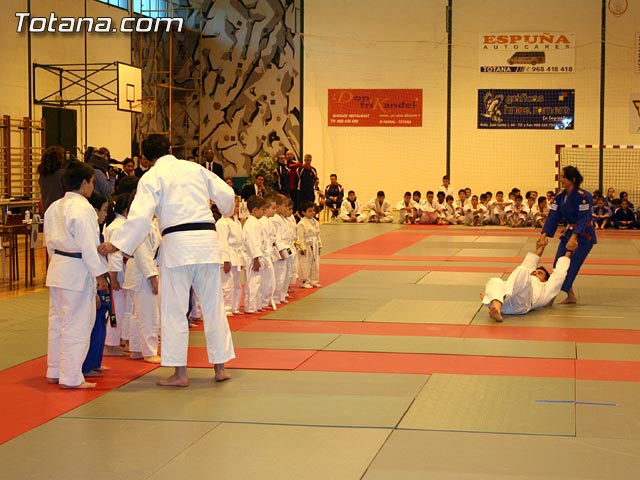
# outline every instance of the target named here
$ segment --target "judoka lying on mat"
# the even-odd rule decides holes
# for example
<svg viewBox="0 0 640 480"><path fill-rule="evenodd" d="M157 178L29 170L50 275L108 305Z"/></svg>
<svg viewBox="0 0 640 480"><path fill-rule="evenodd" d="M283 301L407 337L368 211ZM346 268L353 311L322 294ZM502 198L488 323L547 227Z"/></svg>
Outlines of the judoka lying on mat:
<svg viewBox="0 0 640 480"><path fill-rule="evenodd" d="M547 238L537 240L535 251L528 253L522 263L511 273L506 281L499 278L492 278L486 283L485 291L481 296L483 304L488 307L490 317L499 322L503 321L502 314L515 315L521 315L550 304L559 293L568 271L573 252L568 250L564 256L558 259L555 269L551 275L544 267L539 266L540 258L548 242Z"/></svg>

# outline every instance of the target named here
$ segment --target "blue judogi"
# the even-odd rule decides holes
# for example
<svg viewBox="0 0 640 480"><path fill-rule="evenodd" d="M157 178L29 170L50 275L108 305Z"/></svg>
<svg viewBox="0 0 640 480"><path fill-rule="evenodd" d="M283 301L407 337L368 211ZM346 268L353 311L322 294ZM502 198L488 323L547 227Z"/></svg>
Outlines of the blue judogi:
<svg viewBox="0 0 640 480"><path fill-rule="evenodd" d="M567 225L561 238L554 262L554 266L558 259L566 254L566 244L572 234L578 234L578 247L571 257L571 264L561 290L568 292L571 288L581 266L588 255L593 245L597 242L595 229L592 220L593 199L591 194L584 190L576 188L569 193L564 190L554 197L554 201L550 206L550 211L542 231L549 237L553 237L557 229L559 222L563 222Z"/></svg>

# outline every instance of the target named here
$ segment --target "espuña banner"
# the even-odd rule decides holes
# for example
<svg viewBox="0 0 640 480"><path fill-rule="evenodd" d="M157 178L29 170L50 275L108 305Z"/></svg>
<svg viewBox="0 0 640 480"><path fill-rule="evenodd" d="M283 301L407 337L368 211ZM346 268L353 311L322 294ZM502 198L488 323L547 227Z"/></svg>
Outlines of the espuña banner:
<svg viewBox="0 0 640 480"><path fill-rule="evenodd" d="M480 35L480 47L479 58L480 72L492 73L575 73L575 33L563 32L513 32L509 33L499 32L497 33L484 33Z"/></svg>

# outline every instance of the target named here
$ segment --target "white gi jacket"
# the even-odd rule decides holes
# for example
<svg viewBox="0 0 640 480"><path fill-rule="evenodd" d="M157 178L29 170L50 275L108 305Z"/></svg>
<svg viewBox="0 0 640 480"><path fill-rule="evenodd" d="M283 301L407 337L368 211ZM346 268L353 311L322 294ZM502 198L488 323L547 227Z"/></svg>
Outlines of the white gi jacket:
<svg viewBox="0 0 640 480"><path fill-rule="evenodd" d="M83 195L73 192L67 192L64 197L56 201L48 208L44 223L44 232L46 245L51 261L47 271L46 286L61 288L77 291L83 291L88 277L94 278L104 274L109 271L106 259L98 253L97 248L100 243L98 220L95 210ZM83 258L73 258L53 253L56 250L71 253L81 253Z"/></svg>
<svg viewBox="0 0 640 480"><path fill-rule="evenodd" d="M320 248L322 248L322 244L320 236L320 227L319 223L316 219L303 217L297 225L297 241L301 252L306 252L311 247L315 254L318 254Z"/></svg>
<svg viewBox="0 0 640 480"><path fill-rule="evenodd" d="M245 258L245 262L248 266L254 258L259 258L264 257L263 244L264 246L264 231L259 219L252 215L250 215L243 226L242 238L243 250L243 254Z"/></svg>
<svg viewBox="0 0 640 480"><path fill-rule="evenodd" d="M269 217L264 216L259 219L262 226L264 234L263 239L263 251L270 261L273 262L277 261L279 259L279 255L276 249L276 231L272 221L271 221Z"/></svg>
<svg viewBox="0 0 640 480"><path fill-rule="evenodd" d="M352 215L362 215L362 205L357 199L354 201L355 209L351 204L349 200L345 198L341 205L341 213L346 215L348 217Z"/></svg>
<svg viewBox="0 0 640 480"><path fill-rule="evenodd" d="M238 267L244 264L242 257L242 225L238 219L231 217L221 217L216 223L216 228L218 235L221 253L221 263L228 262L233 266Z"/></svg>
<svg viewBox="0 0 640 480"><path fill-rule="evenodd" d="M128 260L123 288L135 291L141 291L144 281L153 276L158 276L158 271L155 258L161 242L161 236L157 222L153 220L149 235L145 239L138 247L134 253L133 257Z"/></svg>
<svg viewBox="0 0 640 480"><path fill-rule="evenodd" d="M118 281L123 284L124 280L124 275L125 267L122 252L118 251L108 255L109 272L118 272ZM116 214L114 219L104 230L104 241L109 243L114 232L122 226L126 219L123 215Z"/></svg>
<svg viewBox="0 0 640 480"><path fill-rule="evenodd" d="M372 216L377 215L375 211L376 208L380 209L383 213L383 218L392 217L393 215L393 211L390 203L385 199L382 204L379 204L377 197L367 202L367 208L370 210L369 215Z"/></svg>
<svg viewBox="0 0 640 480"><path fill-rule="evenodd" d="M292 249L295 239L291 235L291 230L287 221L285 218L278 214L277 214L270 218L270 222L271 221L276 233L276 250L278 253L277 258L280 259L279 251L288 249Z"/></svg>
<svg viewBox="0 0 640 480"><path fill-rule="evenodd" d="M113 234L111 243L124 252L133 253L150 231L152 216L156 213L161 232L168 227L188 223L213 223L214 219L209 207L210 201L214 201L222 215L229 216L233 214L235 203L234 190L216 175L195 163L177 159L172 155L166 155L156 160L155 165L139 180L136 196L130 209L127 220L120 229ZM158 259L165 267L170 268L187 265L214 263L220 263L220 254L217 235L214 230L174 232L164 237Z"/></svg>

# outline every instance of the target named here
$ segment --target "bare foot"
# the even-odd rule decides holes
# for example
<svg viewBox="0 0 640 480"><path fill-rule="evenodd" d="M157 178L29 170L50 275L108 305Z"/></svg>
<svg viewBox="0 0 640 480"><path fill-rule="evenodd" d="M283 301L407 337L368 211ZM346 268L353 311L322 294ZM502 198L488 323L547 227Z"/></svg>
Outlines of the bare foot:
<svg viewBox="0 0 640 480"><path fill-rule="evenodd" d="M215 376L215 381L218 382L222 382L228 380L232 378L231 375L226 372L224 364L216 364L215 366L214 364Z"/></svg>
<svg viewBox="0 0 640 480"><path fill-rule="evenodd" d="M46 376L47 383L54 384L58 384L59 382L59 378L47 377Z"/></svg>
<svg viewBox="0 0 640 480"><path fill-rule="evenodd" d="M489 314L491 318L498 322L502 322L503 318L501 312L502 305L499 301L495 300L493 300L490 307L489 308Z"/></svg>
<svg viewBox="0 0 640 480"><path fill-rule="evenodd" d="M187 377L180 376L176 374L162 380L157 381L157 385L160 386L183 387L187 387L189 385L189 381Z"/></svg>
<svg viewBox="0 0 640 480"><path fill-rule="evenodd" d="M161 357L157 355L152 355L154 356L144 357L144 361L149 363L158 364L161 362Z"/></svg>
<svg viewBox="0 0 640 480"><path fill-rule="evenodd" d="M102 365L98 368L94 370L105 371L109 371L110 369L111 368L105 365Z"/></svg>
<svg viewBox="0 0 640 480"><path fill-rule="evenodd" d="M86 381L82 383L82 384L74 386L61 384L58 386L63 389L92 389L96 387L96 383L86 382Z"/></svg>
<svg viewBox="0 0 640 480"><path fill-rule="evenodd" d="M133 360L139 360L144 358L141 352L135 352L131 351L129 355L129 358Z"/></svg>
<svg viewBox="0 0 640 480"><path fill-rule="evenodd" d="M558 303L561 304L576 304L577 302L577 297L574 295L567 295L567 297Z"/></svg>
<svg viewBox="0 0 640 480"><path fill-rule="evenodd" d="M104 375L100 372L101 371L96 370L91 370L88 372L83 374L84 377L100 377Z"/></svg>

